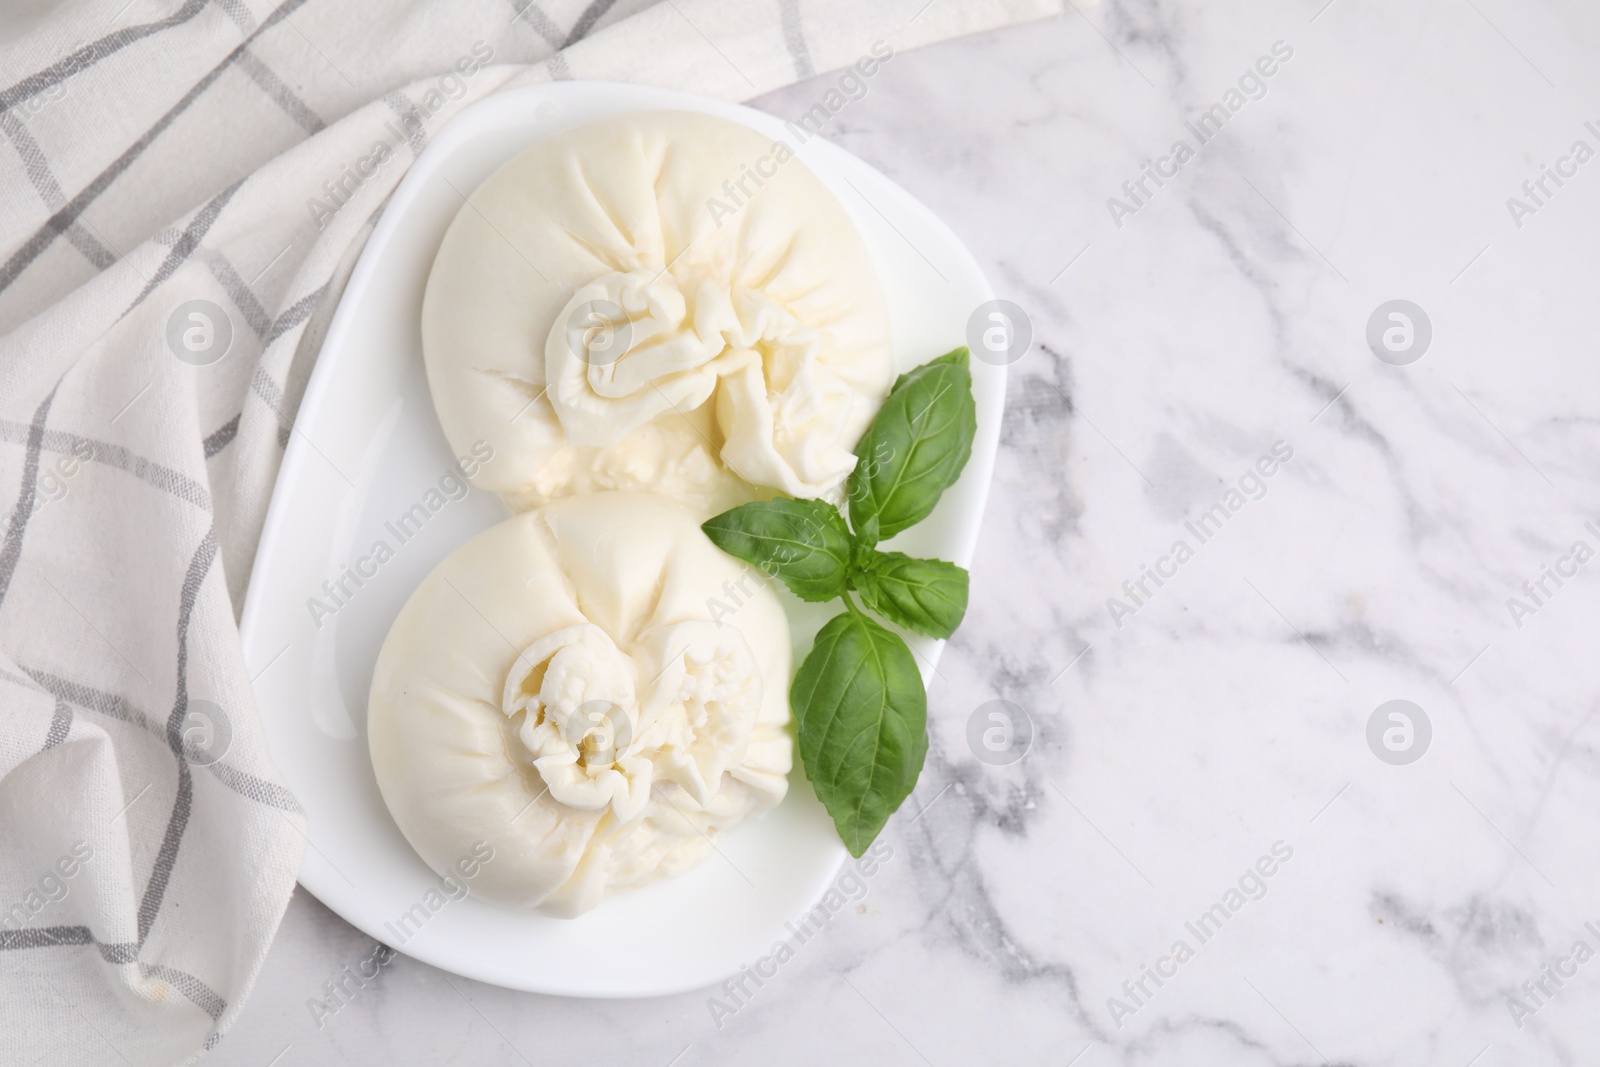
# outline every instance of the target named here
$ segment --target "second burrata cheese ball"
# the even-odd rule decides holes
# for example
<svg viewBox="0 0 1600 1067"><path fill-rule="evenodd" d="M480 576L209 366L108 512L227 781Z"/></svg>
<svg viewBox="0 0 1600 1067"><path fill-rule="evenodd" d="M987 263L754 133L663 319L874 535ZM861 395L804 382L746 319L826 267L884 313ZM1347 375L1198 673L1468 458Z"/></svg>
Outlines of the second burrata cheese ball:
<svg viewBox="0 0 1600 1067"><path fill-rule="evenodd" d="M443 874L478 841L493 849L470 891L489 902L565 916L584 913L612 893L680 873L706 857L720 834L782 801L793 759L789 723L790 634L783 610L765 578L721 552L704 535L692 508L652 493L608 492L566 499L501 522L454 551L420 584L391 626L375 667L367 723L371 759L382 796L401 831L428 866Z"/></svg>

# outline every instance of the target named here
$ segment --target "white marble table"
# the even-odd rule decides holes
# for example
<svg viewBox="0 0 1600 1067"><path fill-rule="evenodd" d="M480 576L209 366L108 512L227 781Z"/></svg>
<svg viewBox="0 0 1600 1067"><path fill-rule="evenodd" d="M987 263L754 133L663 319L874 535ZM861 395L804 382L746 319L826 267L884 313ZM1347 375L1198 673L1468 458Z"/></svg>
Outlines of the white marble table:
<svg viewBox="0 0 1600 1067"><path fill-rule="evenodd" d="M1166 1064L1538 1065L1600 1063L1600 960L1572 956L1577 941L1600 954L1600 658L1595 645L1600 573L1600 301L1595 300L1600 162L1571 157L1575 140L1600 151L1600 10L1584 3L1298 1L1215 6L1123 2L897 57L834 121L830 136L887 172L948 219L1033 322L1034 348L1013 367L1004 441L966 620L930 696L932 746L920 789L885 833L895 853L854 903L719 1027L703 992L641 1002L587 1002L508 993L400 958L319 1028L306 1002L374 944L299 892L241 1021L207 1061L216 1065L613 1063ZM1026 708L1038 736L1018 764L979 761L965 739L973 709L998 697ZM1368 348L1368 319L1394 299L1413 301L1431 322L1431 341L1416 362L1390 366ZM1412 701L1432 727L1425 755L1411 764L1381 760L1368 744L1368 719L1389 700ZM824 77L756 102L793 118L833 83ZM1226 95L1280 41L1260 100ZM1226 121L1203 142L1187 125L1216 103ZM1147 160L1172 175L1129 195Z"/></svg>

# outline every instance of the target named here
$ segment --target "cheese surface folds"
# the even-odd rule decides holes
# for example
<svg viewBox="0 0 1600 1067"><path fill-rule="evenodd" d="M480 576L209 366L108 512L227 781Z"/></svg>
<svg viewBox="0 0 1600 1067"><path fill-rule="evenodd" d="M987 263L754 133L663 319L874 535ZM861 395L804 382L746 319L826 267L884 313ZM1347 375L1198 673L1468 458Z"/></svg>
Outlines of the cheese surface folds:
<svg viewBox="0 0 1600 1067"><path fill-rule="evenodd" d="M776 491L811 498L836 489L854 465L853 449L892 380L889 313L867 249L843 206L789 149L736 122L694 112L648 111L618 115L556 134L516 155L467 197L441 244L425 293L422 317L425 362L436 411L455 449L485 439L502 459L474 479L520 510L570 495L613 489L650 489L713 511Z"/></svg>
<svg viewBox="0 0 1600 1067"><path fill-rule="evenodd" d="M369 702L368 741L380 792L402 832L427 865L444 874L473 841L492 845L494 858L472 882L472 894L499 904L572 917L614 892L680 873L706 857L719 833L776 805L785 794L792 756L789 720L790 635L783 609L762 576L719 551L701 532L694 509L647 492L608 492L562 500L495 525L452 553L424 580L399 614L379 655Z"/></svg>

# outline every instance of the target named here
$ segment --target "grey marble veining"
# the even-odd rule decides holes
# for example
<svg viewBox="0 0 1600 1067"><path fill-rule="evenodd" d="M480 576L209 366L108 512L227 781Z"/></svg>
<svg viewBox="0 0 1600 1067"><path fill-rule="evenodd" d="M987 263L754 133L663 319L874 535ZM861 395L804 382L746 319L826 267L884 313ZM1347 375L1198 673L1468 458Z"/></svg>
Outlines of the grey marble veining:
<svg viewBox="0 0 1600 1067"><path fill-rule="evenodd" d="M895 852L850 907L720 1028L701 993L637 1002L581 1001L508 993L400 958L319 1029L305 1002L374 945L299 892L241 1021L209 1059L224 1065L612 1063L1227 1065L1528 1065L1600 1063L1600 954L1600 903L1600 657L1595 656L1600 558L1577 560L1578 541L1600 553L1600 304L1593 295L1600 227L1600 159L1572 162L1577 140L1600 152L1596 8L1483 0L1187 5L1129 0L902 55L834 122L829 135L892 176L947 220L1033 322L1034 347L1012 370L1001 454L973 575L972 607L930 693L931 753L917 792L885 833ZM980 762L966 741L973 709L998 697L1026 709L1036 735L1025 759L1007 767ZM1368 318L1396 298L1423 308L1433 337L1419 361L1391 367L1368 349ZM1394 766L1368 747L1368 718L1397 698L1423 709L1433 733L1422 759ZM1203 145L1188 128L1279 43L1293 52ZM1183 137L1195 154L1134 204L1124 189ZM781 117L801 113L819 90L809 82L756 101ZM1532 197L1522 188L1558 166L1574 173ZM1276 445L1293 456L1243 484ZM1204 540L1189 527L1223 501Z"/></svg>

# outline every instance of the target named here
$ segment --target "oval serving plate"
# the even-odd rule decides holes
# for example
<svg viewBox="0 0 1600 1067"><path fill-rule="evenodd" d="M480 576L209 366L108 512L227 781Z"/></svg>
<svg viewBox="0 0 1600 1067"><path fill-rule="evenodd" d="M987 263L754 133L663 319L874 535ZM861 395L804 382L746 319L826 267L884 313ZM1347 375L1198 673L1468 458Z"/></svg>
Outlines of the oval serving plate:
<svg viewBox="0 0 1600 1067"><path fill-rule="evenodd" d="M847 855L797 763L788 797L775 811L722 837L717 852L688 874L612 898L576 920L510 911L467 896L451 902L392 822L375 783L365 736L366 697L379 647L401 606L423 577L450 551L508 514L491 493L462 490L429 396L421 354L419 310L427 276L442 236L467 195L516 152L557 131L624 111L662 109L697 110L737 121L790 145L851 213L874 259L890 307L897 372L965 343L967 316L993 293L974 259L950 229L884 175L818 136L801 143L779 119L755 110L674 92L619 84L570 82L507 91L467 109L442 129L399 185L351 275L310 381L284 458L254 565L240 631L272 757L308 816L309 844L298 880L316 897L361 931L415 958L463 976L511 988L560 995L618 997L663 995L713 984L766 952L825 891ZM967 565L975 545L997 445L1005 381L1005 368L973 361L978 424L971 461L931 517L890 544ZM836 605L805 605L786 594L798 662ZM943 643L912 640L927 681ZM333 611L311 610L314 596Z"/></svg>

